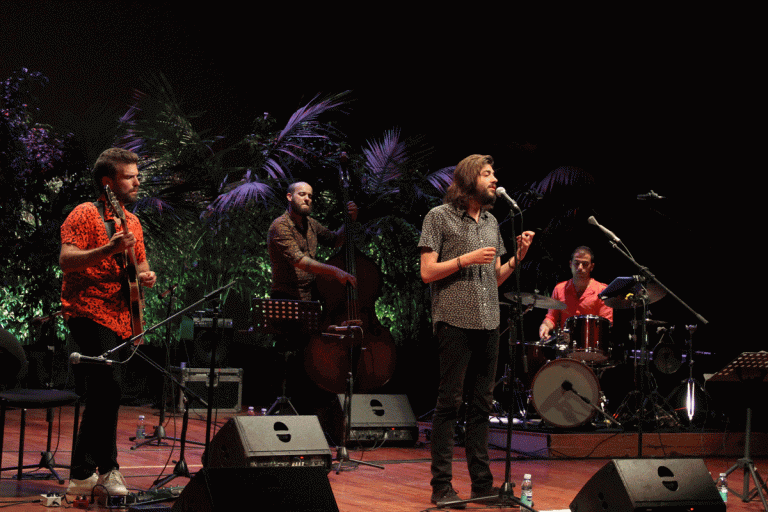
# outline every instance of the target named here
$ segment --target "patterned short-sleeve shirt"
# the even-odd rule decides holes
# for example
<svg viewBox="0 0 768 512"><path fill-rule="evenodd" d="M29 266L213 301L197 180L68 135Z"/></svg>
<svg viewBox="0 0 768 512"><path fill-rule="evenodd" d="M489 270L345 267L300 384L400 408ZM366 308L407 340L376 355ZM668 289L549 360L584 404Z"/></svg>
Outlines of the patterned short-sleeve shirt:
<svg viewBox="0 0 768 512"><path fill-rule="evenodd" d="M111 329L122 338L129 338L132 334L127 298L123 288L124 280L124 269L115 257L103 259L98 265L83 270L64 273L62 291L62 312L65 317L81 317L88 318ZM104 223L97 207L92 203L84 203L77 206L68 216L61 228L61 244L71 244L82 250L88 250L106 245L109 241ZM130 232L137 238L134 248L138 264L146 261L143 233L139 219L135 215L123 209ZM110 208L105 208L105 217L108 221L114 218Z"/></svg>
<svg viewBox="0 0 768 512"><path fill-rule="evenodd" d="M459 271L445 278L430 283L433 325L441 321L460 328L490 330L499 327L500 319L495 260L491 263L483 265L467 265ZM497 257L504 255L506 251L498 227L497 219L489 212L482 210L478 223L463 210L447 204L443 204L429 211L424 220L422 233L418 244L420 248L428 248L438 253L438 261L446 261L483 247L496 247Z"/></svg>
<svg viewBox="0 0 768 512"><path fill-rule="evenodd" d="M267 242L272 271L272 292L283 292L298 297L302 300L312 300L312 286L316 275L298 268L294 265L305 256L316 259L318 241L329 246L335 245L337 238L336 233L330 230L311 217L307 217L307 225L305 230L303 226L297 226L286 211L283 215L274 220L269 229Z"/></svg>

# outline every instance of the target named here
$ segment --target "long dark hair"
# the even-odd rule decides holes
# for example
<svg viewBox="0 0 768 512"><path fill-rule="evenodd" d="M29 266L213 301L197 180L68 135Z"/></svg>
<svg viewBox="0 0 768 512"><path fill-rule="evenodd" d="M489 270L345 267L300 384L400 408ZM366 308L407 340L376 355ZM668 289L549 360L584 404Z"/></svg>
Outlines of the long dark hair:
<svg viewBox="0 0 768 512"><path fill-rule="evenodd" d="M493 166L494 162L490 155L484 155L474 154L465 158L456 166L453 176L453 180L444 197L444 203L453 205L455 208L467 209L469 199L476 193L477 180L483 167L487 164Z"/></svg>

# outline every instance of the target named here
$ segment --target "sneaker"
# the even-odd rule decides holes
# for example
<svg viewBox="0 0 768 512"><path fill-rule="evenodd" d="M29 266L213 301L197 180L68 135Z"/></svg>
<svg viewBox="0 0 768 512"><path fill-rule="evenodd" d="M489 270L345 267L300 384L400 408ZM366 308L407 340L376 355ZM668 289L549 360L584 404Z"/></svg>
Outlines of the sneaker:
<svg viewBox="0 0 768 512"><path fill-rule="evenodd" d="M90 495L98 480L98 473L94 472L91 476L86 479L75 479L71 478L66 493L67 495L82 496L90 496Z"/></svg>
<svg viewBox="0 0 768 512"><path fill-rule="evenodd" d="M103 475L99 475L98 480L94 488L94 493L99 499L99 504L103 505L105 503L108 496L124 496L128 494L126 483L120 471L116 469L113 469Z"/></svg>
<svg viewBox="0 0 768 512"><path fill-rule="evenodd" d="M461 501L458 495L450 485L447 487L433 490L431 498L431 502L439 508L446 507L453 509L466 509L466 503L452 503L455 502Z"/></svg>

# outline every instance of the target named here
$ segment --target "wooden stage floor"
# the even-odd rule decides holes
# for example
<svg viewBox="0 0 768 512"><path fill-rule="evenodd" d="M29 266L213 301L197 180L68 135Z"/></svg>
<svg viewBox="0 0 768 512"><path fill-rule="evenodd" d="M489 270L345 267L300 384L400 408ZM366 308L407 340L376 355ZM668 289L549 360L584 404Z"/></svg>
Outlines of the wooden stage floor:
<svg viewBox="0 0 768 512"><path fill-rule="evenodd" d="M384 470L362 465L352 470L328 473L328 479L340 512L367 511L408 512L430 510L429 461L429 446L423 437L415 447L384 447L363 450L350 445L350 457L384 465ZM564 457L562 447L546 458L530 458L515 451L510 466L510 479L518 485L524 473L532 473L534 485L534 508L539 511L567 511L572 500L589 479L613 457L602 449L598 457L578 453L581 440L573 437L564 442L571 448L571 455ZM122 407L118 435L119 458L121 469L132 492L148 490L159 477L170 475L179 456L179 445L167 439L167 445L152 445L131 449L134 444L129 439L135 432L136 419L140 413L145 415L150 433L158 421L158 411L147 407ZM67 486L52 479L42 479L47 470L26 470L28 477L17 482L14 471L3 471L0 483L0 507L9 511L41 510L45 508L39 501L41 493L64 492ZM45 411L28 411L25 451L25 464L37 464L45 444L46 430ZM56 413L53 446L56 463L67 464L70 458L73 408L67 407ZM9 411L6 420L6 431L2 467L6 468L17 463L19 411ZM710 473L715 476L733 466L741 456L724 452L721 444L710 453L693 457L703 459ZM468 497L470 486L462 448L457 447L454 468L454 486L462 498ZM192 415L187 440L203 443L205 439L205 418L199 415ZM505 479L506 451L493 449L491 453L493 460L492 465L497 486ZM191 473L201 469L202 446L186 444L185 458ZM732 494L728 504L729 512L764 510L758 498L746 504ZM168 414L165 430L168 438L181 437L181 416ZM681 457L685 453L675 449L673 437L665 440L667 452L662 455L647 453L647 457ZM737 469L729 479L730 486L739 493L743 487L743 470ZM164 486L182 491L190 478L177 477ZM752 452L758 471L768 468L761 443L759 458ZM471 503L467 509L500 509ZM230 416L218 416L216 423L220 428ZM623 439L621 446L631 446L637 439ZM708 444L697 440L697 449L710 449ZM62 476L68 479L68 469L60 469ZM62 426L61 436L57 437L59 418ZM253 505L243 505L242 510L253 510ZM253 493L253 489L242 489L243 494ZM90 510L103 509L92 504ZM660 441L650 438L649 445ZM552 444L552 435L546 442Z"/></svg>

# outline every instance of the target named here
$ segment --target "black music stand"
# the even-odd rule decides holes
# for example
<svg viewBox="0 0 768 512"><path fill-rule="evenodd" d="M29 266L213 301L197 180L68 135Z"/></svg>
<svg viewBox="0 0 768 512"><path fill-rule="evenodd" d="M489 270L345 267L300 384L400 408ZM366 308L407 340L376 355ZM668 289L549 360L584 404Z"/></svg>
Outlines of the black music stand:
<svg viewBox="0 0 768 512"><path fill-rule="evenodd" d="M286 338L311 335L320 333L320 326L321 306L320 302L285 299L252 298L252 310L254 329L259 332L267 334L277 334ZM287 385L287 370L289 357L293 352L287 349L284 353L284 367L282 383L282 393L267 411L267 415L277 414L287 408L295 415L299 414L286 395Z"/></svg>
<svg viewBox="0 0 768 512"><path fill-rule="evenodd" d="M768 380L768 352L745 352L741 354L733 361L710 378L708 382L741 382L744 396L749 397L757 397L762 395L757 392ZM765 482L757 471L750 455L752 409L748 399L746 410L745 441L744 456L726 472L726 477L739 468L743 468L743 490L741 494L728 487L729 491L738 497L744 502L749 502L759 494L764 510L768 511L768 505L763 489L767 487ZM750 492L750 477L755 484L755 488Z"/></svg>

